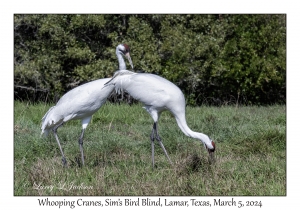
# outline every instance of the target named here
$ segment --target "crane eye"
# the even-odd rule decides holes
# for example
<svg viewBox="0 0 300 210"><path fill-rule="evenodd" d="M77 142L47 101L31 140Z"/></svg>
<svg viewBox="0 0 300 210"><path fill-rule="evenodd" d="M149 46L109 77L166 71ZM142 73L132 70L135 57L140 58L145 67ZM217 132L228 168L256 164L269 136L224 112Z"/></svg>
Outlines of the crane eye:
<svg viewBox="0 0 300 210"><path fill-rule="evenodd" d="M124 55L127 53L129 52L125 49L123 50L121 50L120 48L120 52Z"/></svg>

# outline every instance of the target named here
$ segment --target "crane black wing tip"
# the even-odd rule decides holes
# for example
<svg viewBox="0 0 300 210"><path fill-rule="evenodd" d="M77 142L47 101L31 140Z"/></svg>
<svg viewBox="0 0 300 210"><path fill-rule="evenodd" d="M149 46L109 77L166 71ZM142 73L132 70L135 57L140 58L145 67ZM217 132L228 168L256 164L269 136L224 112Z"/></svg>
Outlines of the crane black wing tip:
<svg viewBox="0 0 300 210"><path fill-rule="evenodd" d="M119 70L115 72L113 76L109 81L104 84L104 88L105 87L109 85L114 85L116 84L112 83L112 79L113 81L116 77L124 75L132 75L137 73L127 70Z"/></svg>
<svg viewBox="0 0 300 210"><path fill-rule="evenodd" d="M109 83L115 78L111 78L108 82L105 83L103 88L107 86L112 85L112 83Z"/></svg>

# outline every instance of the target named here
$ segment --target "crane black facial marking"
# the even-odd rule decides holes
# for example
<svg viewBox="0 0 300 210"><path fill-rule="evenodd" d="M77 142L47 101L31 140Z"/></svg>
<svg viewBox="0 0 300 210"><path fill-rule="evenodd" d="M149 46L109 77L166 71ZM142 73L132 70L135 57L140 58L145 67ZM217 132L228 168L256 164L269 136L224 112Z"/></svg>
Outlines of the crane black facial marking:
<svg viewBox="0 0 300 210"><path fill-rule="evenodd" d="M213 149L209 149L206 145L206 147L209 153L213 153L214 152L216 147L215 148L215 143L213 141L211 142L213 146Z"/></svg>

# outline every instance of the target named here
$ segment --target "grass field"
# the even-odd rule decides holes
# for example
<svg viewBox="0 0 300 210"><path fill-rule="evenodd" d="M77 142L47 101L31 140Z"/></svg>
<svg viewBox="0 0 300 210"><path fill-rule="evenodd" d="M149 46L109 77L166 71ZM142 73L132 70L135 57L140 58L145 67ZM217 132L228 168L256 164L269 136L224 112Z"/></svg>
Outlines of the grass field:
<svg viewBox="0 0 300 210"><path fill-rule="evenodd" d="M196 196L209 195L219 196L224 195L232 196L243 195L286 195L286 106L278 105L266 107L237 107L232 106L216 107L187 107L187 121L190 128L195 131L202 132L210 136L216 143L216 162L212 166L208 162L208 154L200 141L185 136L180 130L171 114L167 112L163 112L158 125L160 135L174 165L170 165L160 146L156 142L155 149L156 168L152 170L150 135L153 122L149 114L138 104L130 106L124 104L120 105L106 104L95 114L85 133L84 143L85 163L84 168L79 166L80 155L78 141L81 130L81 123L77 121L70 121L58 130L58 135L68 162L67 169L62 166L61 155L53 133L46 138L40 136L40 127L41 119L51 105L43 104L30 104L14 102L14 195L104 195L108 196L117 195L134 195L138 196L147 195L174 195L183 196L192 195Z"/></svg>

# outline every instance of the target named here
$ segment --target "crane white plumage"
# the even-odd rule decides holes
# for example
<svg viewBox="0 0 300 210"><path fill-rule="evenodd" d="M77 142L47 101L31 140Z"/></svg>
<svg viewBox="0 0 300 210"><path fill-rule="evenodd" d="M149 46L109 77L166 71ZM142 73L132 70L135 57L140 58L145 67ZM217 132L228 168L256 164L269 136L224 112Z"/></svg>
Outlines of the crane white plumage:
<svg viewBox="0 0 300 210"><path fill-rule="evenodd" d="M164 146L158 133L157 125L160 115L163 111L168 110L173 114L181 131L188 136L199 140L202 142L209 153L210 161L214 160L215 143L205 134L193 131L187 126L185 115L185 99L181 90L173 83L157 75L146 73L137 73L126 70L118 70L110 81L106 83L104 88L113 86L118 94L119 93L125 91L134 98L143 103L146 110L151 116L154 121L153 128L150 136L152 152L152 165L154 168L154 141L157 140L171 164L172 163Z"/></svg>
<svg viewBox="0 0 300 210"><path fill-rule="evenodd" d="M91 119L93 114L105 103L107 99L113 91L113 87L103 88L105 83L106 83L112 78L105 78L103 79L99 79L79 86L71 90L64 95L62 97L57 103L57 104L49 109L42 119L41 134L47 136L49 131L53 130L54 135L58 144L62 155L62 160L65 167L67 163L66 159L59 141L57 133L57 129L61 126L66 122L70 120L81 120L82 124L82 131L79 140L80 151L81 153L82 164L84 164L83 145L83 138L85 130L89 123ZM119 69L126 69L126 65L123 56L127 58L132 68L133 66L129 51L130 51L128 45L124 44L119 44L116 48L116 54L118 59L119 65Z"/></svg>

